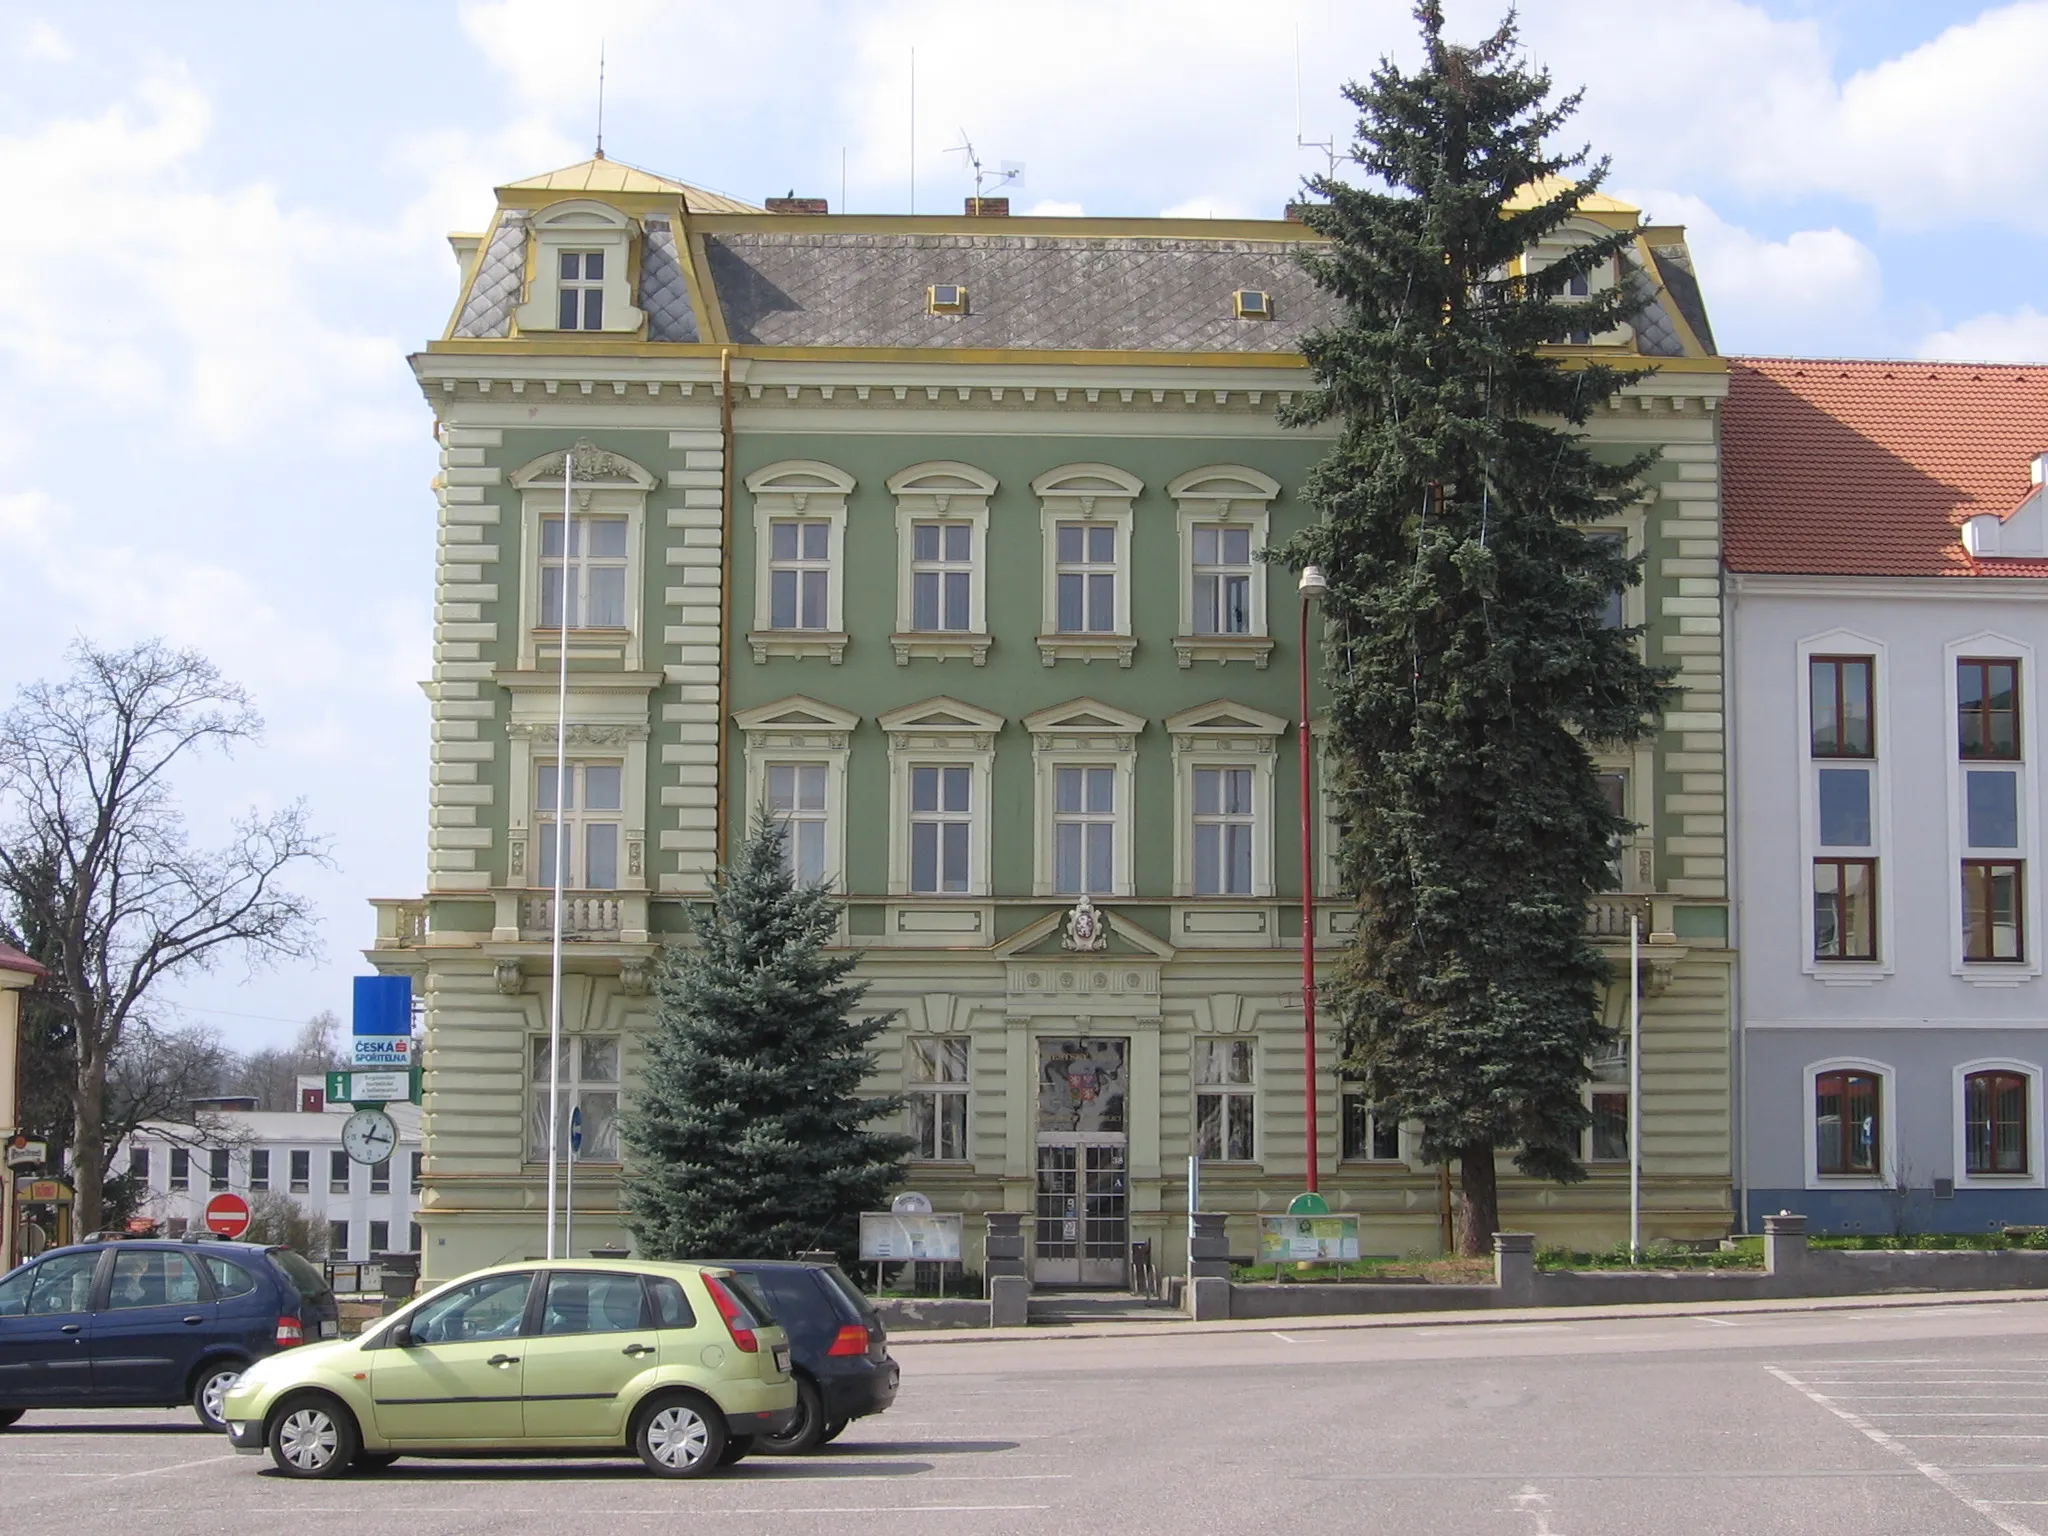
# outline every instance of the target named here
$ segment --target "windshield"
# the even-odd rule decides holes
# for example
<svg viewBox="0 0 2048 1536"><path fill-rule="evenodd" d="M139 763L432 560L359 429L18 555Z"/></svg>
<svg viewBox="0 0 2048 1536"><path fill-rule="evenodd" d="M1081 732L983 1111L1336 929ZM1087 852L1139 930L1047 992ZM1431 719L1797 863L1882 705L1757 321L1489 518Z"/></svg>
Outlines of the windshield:
<svg viewBox="0 0 2048 1536"><path fill-rule="evenodd" d="M294 1288L305 1301L316 1303L331 1298L331 1290L321 1270L289 1247L268 1250L270 1258L284 1273Z"/></svg>
<svg viewBox="0 0 2048 1536"><path fill-rule="evenodd" d="M853 1310L853 1315L872 1328L878 1324L878 1316L866 1297L862 1295L847 1276L835 1265L820 1266L819 1272L830 1286Z"/></svg>

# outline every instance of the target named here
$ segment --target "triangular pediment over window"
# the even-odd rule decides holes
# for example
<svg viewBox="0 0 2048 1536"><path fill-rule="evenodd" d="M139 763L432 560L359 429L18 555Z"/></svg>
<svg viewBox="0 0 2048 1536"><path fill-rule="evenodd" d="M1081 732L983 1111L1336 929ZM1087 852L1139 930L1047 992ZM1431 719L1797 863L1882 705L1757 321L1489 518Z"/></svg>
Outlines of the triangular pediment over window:
<svg viewBox="0 0 2048 1536"><path fill-rule="evenodd" d="M740 731L793 730L850 731L858 725L859 715L841 708L799 695L736 712L733 720Z"/></svg>
<svg viewBox="0 0 2048 1536"><path fill-rule="evenodd" d="M1144 717L1086 697L1036 711L1025 717L1022 724L1033 734L1113 732L1119 734L1138 734L1147 725Z"/></svg>
<svg viewBox="0 0 2048 1536"><path fill-rule="evenodd" d="M1235 701L1219 700L1191 708L1168 717L1164 723L1168 732L1175 735L1205 733L1253 736L1277 736L1286 730L1289 722L1284 718Z"/></svg>
<svg viewBox="0 0 2048 1536"><path fill-rule="evenodd" d="M950 731L997 732L1005 723L1005 717L945 696L940 696L884 712L876 718L884 732Z"/></svg>

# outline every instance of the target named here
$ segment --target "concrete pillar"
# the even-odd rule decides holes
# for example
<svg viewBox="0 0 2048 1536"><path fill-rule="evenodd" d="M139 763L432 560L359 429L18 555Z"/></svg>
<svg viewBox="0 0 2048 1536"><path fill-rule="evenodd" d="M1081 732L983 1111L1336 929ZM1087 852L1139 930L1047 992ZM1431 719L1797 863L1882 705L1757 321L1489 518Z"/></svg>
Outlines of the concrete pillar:
<svg viewBox="0 0 2048 1536"><path fill-rule="evenodd" d="M1229 1242L1225 1229L1227 1217L1222 1213L1197 1213L1192 1216L1193 1230L1190 1240L1189 1273L1191 1279L1208 1278L1228 1281L1230 1277Z"/></svg>
<svg viewBox="0 0 2048 1536"><path fill-rule="evenodd" d="M984 1274L986 1283L1000 1276L1017 1278L1029 1285L1023 1228L1024 1212L993 1211L986 1215L987 1228L984 1245Z"/></svg>
<svg viewBox="0 0 2048 1536"><path fill-rule="evenodd" d="M1804 1277L1808 1260L1807 1221L1805 1215L1782 1211L1764 1218L1764 1254L1766 1274L1776 1279L1797 1283Z"/></svg>
<svg viewBox="0 0 2048 1536"><path fill-rule="evenodd" d="M1196 1276L1190 1279L1187 1298L1189 1317L1194 1321L1227 1320L1230 1316L1231 1285L1227 1278Z"/></svg>
<svg viewBox="0 0 2048 1536"><path fill-rule="evenodd" d="M0 943L0 1148L4 1148L20 1130L19 1113L20 993L46 974L45 969L27 956ZM13 1267L16 1257L16 1202L14 1196L14 1171L0 1163L0 1274Z"/></svg>
<svg viewBox="0 0 2048 1536"><path fill-rule="evenodd" d="M994 1275L987 1280L987 1292L990 1303L990 1327L1022 1327L1029 1323L1029 1308L1030 1282L1020 1275Z"/></svg>
<svg viewBox="0 0 2048 1536"><path fill-rule="evenodd" d="M1500 1303L1509 1306L1529 1306L1535 1304L1535 1270L1534 1255L1535 1233L1498 1231L1494 1235L1495 1282L1500 1292Z"/></svg>

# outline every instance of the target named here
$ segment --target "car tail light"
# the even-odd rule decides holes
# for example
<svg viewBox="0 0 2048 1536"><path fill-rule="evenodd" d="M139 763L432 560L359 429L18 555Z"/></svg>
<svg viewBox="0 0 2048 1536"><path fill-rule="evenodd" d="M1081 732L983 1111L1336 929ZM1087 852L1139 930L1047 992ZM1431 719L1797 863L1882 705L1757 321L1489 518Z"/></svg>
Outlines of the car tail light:
<svg viewBox="0 0 2048 1536"><path fill-rule="evenodd" d="M753 1320L726 1286L714 1277L707 1275L702 1279L736 1347L742 1352L755 1353L759 1347L757 1335L751 1325Z"/></svg>
<svg viewBox="0 0 2048 1536"><path fill-rule="evenodd" d="M847 1324L840 1327L834 1340L827 1352L828 1356L862 1356L868 1352L870 1339L869 1331L864 1325Z"/></svg>
<svg viewBox="0 0 2048 1536"><path fill-rule="evenodd" d="M305 1336L299 1317L286 1315L279 1317L276 1324L275 1341L277 1347L284 1348L302 1344Z"/></svg>

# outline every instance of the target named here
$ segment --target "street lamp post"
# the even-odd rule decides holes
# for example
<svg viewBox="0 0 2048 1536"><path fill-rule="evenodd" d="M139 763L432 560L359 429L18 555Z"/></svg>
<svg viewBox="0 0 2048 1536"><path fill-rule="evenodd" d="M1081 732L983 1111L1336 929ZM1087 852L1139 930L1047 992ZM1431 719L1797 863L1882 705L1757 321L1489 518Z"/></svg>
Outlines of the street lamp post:
<svg viewBox="0 0 2048 1536"><path fill-rule="evenodd" d="M1302 928L1301 939L1302 991L1304 1022L1304 1087L1306 1135L1306 1191L1318 1193L1318 1091L1316 1037L1315 918L1314 904L1315 890L1313 842L1314 809L1311 794L1312 735L1309 705L1310 652L1309 647L1309 613L1315 601L1328 593L1328 582L1318 565L1304 566L1297 585L1300 598L1298 763L1299 771Z"/></svg>

